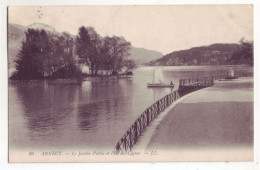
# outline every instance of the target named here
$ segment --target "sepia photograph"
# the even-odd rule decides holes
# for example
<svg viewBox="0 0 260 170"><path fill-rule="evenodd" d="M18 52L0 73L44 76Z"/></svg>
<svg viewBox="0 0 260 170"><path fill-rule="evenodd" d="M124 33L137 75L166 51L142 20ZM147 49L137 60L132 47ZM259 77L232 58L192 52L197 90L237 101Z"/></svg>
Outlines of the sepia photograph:
<svg viewBox="0 0 260 170"><path fill-rule="evenodd" d="M255 118L254 103L254 4L217 4L213 5L115 5L41 6L7 6L7 43L8 79L8 159L9 163L26 162L197 162L254 161Z"/></svg>

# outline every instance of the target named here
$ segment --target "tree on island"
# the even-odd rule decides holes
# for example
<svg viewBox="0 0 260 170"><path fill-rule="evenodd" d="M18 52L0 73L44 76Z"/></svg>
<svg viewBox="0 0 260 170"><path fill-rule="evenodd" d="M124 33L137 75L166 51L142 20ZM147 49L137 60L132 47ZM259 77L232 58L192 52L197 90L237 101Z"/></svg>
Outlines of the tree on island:
<svg viewBox="0 0 260 170"><path fill-rule="evenodd" d="M76 78L80 76L80 70L76 66L74 47L74 39L64 32L62 35L56 34L48 33L44 30L27 29L29 30L25 32L26 36L25 41L22 42L22 45L20 50L15 61L16 71L11 78L16 79L31 80L49 78Z"/></svg>
<svg viewBox="0 0 260 170"><path fill-rule="evenodd" d="M123 37L118 37L114 36L112 37L115 41L115 43L113 43L113 50L114 48L112 60L112 65L111 69L112 73L117 73L121 68L125 66L124 63L124 62L126 59L126 57L130 55L129 51L131 48L131 43L126 41Z"/></svg>
<svg viewBox="0 0 260 170"><path fill-rule="evenodd" d="M13 78L20 79L40 79L44 78L44 58L50 54L50 45L48 41L48 37L47 33L43 30L39 31L41 30L27 29L29 30L25 33L26 35L26 39L22 43L22 45L17 57L15 61L16 65L15 66L17 71L13 77Z"/></svg>
<svg viewBox="0 0 260 170"><path fill-rule="evenodd" d="M66 33L62 33L61 35L51 35L50 37L52 45L51 46L52 52L50 58L49 65L47 68L52 71L51 72L50 77L55 78L79 78L81 74L80 70L77 66L77 63L75 55L75 45L73 37Z"/></svg>
<svg viewBox="0 0 260 170"><path fill-rule="evenodd" d="M127 59L124 61L124 65L127 69L127 71L133 70L136 66L135 62L131 59Z"/></svg>
<svg viewBox="0 0 260 170"><path fill-rule="evenodd" d="M82 64L87 64L85 65L89 66L92 75L96 74L95 73L95 70L98 70L99 60L98 58L100 57L99 50L101 48L99 48L101 41L100 37L94 29L93 27L85 27L83 26L79 28L79 32L77 37L76 38L76 54L77 54L79 58L79 62Z"/></svg>
<svg viewBox="0 0 260 170"><path fill-rule="evenodd" d="M126 41L123 37L119 37L115 36L102 38L95 30L93 27L87 27L81 26L78 35L75 40L69 33L55 33L43 30L33 29L28 29L25 33L26 37L23 43L15 61L16 72L12 75L11 79L19 79L28 80L52 78L50 79L65 78L80 78L82 74L77 64L85 64L90 67L91 75L96 76L99 70L107 70L112 75L116 75L124 66L128 67L132 67L134 61L128 61L127 58L131 46L130 42Z"/></svg>
<svg viewBox="0 0 260 170"><path fill-rule="evenodd" d="M125 66L126 57L129 56L129 51L131 47L131 43L126 41L123 37L115 37L117 36L109 37L108 36L104 38L102 47L101 51L102 61L102 65L103 69L108 70L109 70L112 75L115 75L119 71Z"/></svg>
<svg viewBox="0 0 260 170"><path fill-rule="evenodd" d="M92 76L97 75L98 70L107 70L113 75L117 73L124 65L125 58L129 55L129 51L131 47L131 43L126 41L123 37L117 37L117 36L101 38L92 27L85 27L83 26L79 28L79 32L76 41L76 54L78 55L80 63L88 65Z"/></svg>

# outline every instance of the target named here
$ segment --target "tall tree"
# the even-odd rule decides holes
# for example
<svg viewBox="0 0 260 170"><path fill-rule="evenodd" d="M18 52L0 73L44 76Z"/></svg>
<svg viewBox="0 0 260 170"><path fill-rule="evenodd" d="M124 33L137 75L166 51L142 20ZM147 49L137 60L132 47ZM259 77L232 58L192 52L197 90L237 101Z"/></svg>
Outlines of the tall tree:
<svg viewBox="0 0 260 170"><path fill-rule="evenodd" d="M26 39L22 43L21 49L18 54L16 61L15 59L17 73L16 76L20 79L40 79L44 77L44 61L45 57L49 55L50 51L47 33L43 30L40 30L28 29L28 31L24 33L26 34Z"/></svg>
<svg viewBox="0 0 260 170"><path fill-rule="evenodd" d="M58 78L69 78L70 76L75 77L72 75L76 72L74 71L78 72L79 71L74 69L76 69L76 61L74 49L74 41L73 37L66 33L61 33L63 34L52 34L50 35L51 43L51 55L50 60L48 60L46 67L46 69L50 70L51 72L50 76Z"/></svg>
<svg viewBox="0 0 260 170"><path fill-rule="evenodd" d="M80 63L82 63L88 65L91 71L91 74L94 75L96 70L98 69L99 61L98 56L99 58L100 42L100 37L94 29L93 27L85 27L83 26L79 28L79 32L77 37L76 40L76 54L78 55Z"/></svg>
<svg viewBox="0 0 260 170"><path fill-rule="evenodd" d="M84 26L83 26L79 28L79 32L76 38L76 53L78 56L80 64L81 63L83 63L89 65L89 58L88 60L89 54L90 38L90 37L87 30Z"/></svg>
<svg viewBox="0 0 260 170"><path fill-rule="evenodd" d="M114 50L113 47L115 47L111 44L113 44L113 38L107 36L103 39L102 44L100 51L100 56L101 60L100 65L101 63L101 68L104 70L112 70L113 63L112 60L114 53L113 54Z"/></svg>
<svg viewBox="0 0 260 170"><path fill-rule="evenodd" d="M131 46L130 42L128 42L122 37L112 36L114 37L106 37L105 36L104 41L102 46L101 55L103 59L103 67L108 70L110 70L111 74L117 74L117 73L124 65L124 61L126 58L126 57L130 55L129 52Z"/></svg>
<svg viewBox="0 0 260 170"><path fill-rule="evenodd" d="M124 65L124 61L126 58L126 57L130 55L129 52L129 51L131 47L131 43L126 41L123 37L119 37L113 36L115 37L111 37L114 39L113 44L113 50L112 65L112 73L115 73L121 69Z"/></svg>

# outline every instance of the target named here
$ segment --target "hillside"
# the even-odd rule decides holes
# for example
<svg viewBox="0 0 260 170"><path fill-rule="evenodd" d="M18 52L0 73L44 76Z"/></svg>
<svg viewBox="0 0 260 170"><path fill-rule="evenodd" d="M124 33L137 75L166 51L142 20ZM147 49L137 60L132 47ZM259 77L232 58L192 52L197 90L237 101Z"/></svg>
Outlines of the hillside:
<svg viewBox="0 0 260 170"><path fill-rule="evenodd" d="M14 67L14 65L13 61L15 58L20 48L21 44L25 37L25 33L26 28L22 26L14 24L9 24L8 27L8 57L9 67Z"/></svg>
<svg viewBox="0 0 260 170"><path fill-rule="evenodd" d="M229 61L232 56L233 52L239 48L239 44L215 44L208 46L196 47L186 50L176 51L166 55L161 58L152 61L146 64L149 65L164 65L168 66L175 65L219 65L228 64Z"/></svg>
<svg viewBox="0 0 260 170"><path fill-rule="evenodd" d="M27 29L29 28L36 29L40 29L38 30L43 29L46 31L53 32L57 32L55 28L49 25L42 23L34 23L29 25L28 24Z"/></svg>
<svg viewBox="0 0 260 170"><path fill-rule="evenodd" d="M153 60L160 58L164 55L163 54L159 52L151 50L149 50L142 48L132 47L132 49L130 51L130 58L134 60L137 64L145 63L150 61Z"/></svg>

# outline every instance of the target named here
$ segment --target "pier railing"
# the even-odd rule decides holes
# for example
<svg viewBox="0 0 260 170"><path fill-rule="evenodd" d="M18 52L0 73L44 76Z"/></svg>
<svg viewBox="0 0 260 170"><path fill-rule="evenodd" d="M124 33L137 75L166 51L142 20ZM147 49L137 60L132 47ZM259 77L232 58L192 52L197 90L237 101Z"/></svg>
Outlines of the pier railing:
<svg viewBox="0 0 260 170"><path fill-rule="evenodd" d="M174 91L157 101L143 112L132 125L123 136L119 141L116 146L116 150L119 151L124 151L131 150L131 149L141 135L149 124L150 124L153 119L157 117L160 113L172 103L179 98L179 94L178 91Z"/></svg>
<svg viewBox="0 0 260 170"><path fill-rule="evenodd" d="M181 97L187 94L200 89L208 87L213 86L214 82L214 80L221 79L222 76L211 76L207 77L195 78L184 79L180 79L179 82L179 87L178 91Z"/></svg>
<svg viewBox="0 0 260 170"><path fill-rule="evenodd" d="M157 101L145 110L136 120L130 127L116 145L116 150L121 152L125 152L131 150L134 145L135 144L136 144L139 138L142 134L146 128L151 122L154 119L162 112L171 104L178 99L183 96L194 91L211 86L214 84L214 80L218 77L210 76L212 77L193 78L189 79L180 79L179 82L179 89L170 93Z"/></svg>

